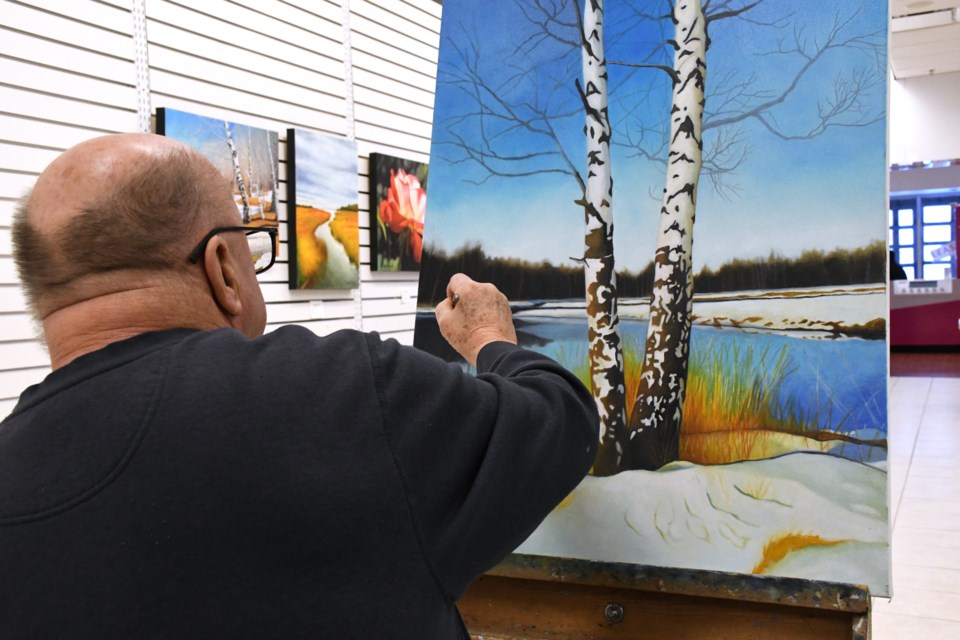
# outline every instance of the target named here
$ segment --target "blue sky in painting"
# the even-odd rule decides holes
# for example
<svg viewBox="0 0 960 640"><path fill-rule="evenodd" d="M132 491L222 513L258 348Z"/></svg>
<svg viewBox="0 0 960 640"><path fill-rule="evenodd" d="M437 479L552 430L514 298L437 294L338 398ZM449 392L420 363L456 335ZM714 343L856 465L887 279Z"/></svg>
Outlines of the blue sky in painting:
<svg viewBox="0 0 960 640"><path fill-rule="evenodd" d="M571 114L551 120L564 151L581 172L584 164L583 118L573 81L580 73L580 52L548 39L532 49L518 51L516 46L531 37L533 28L518 10L516 0L445 0L431 163L431 183L424 241L448 251L478 241L488 254L568 264L583 251L583 212L574 202L581 195L573 176L548 172L526 177L487 177L484 171L449 144L459 138L476 149L480 147L476 102L466 86L454 82L458 52L478 53L477 65L495 95L510 102L545 105L554 112ZM794 257L806 249L854 248L885 237L886 197L885 120L863 127L834 128L811 140L782 140L768 133L756 119L743 122L739 133L749 149L745 160L725 182L738 188L721 195L701 178L694 246L694 268L715 267L733 258L765 256L772 252ZM775 96L804 63L800 56L770 53L793 43L796 32L810 44L831 28L837 15L852 18L847 33L872 34L882 42L887 20L885 0L839 0L829 3L768 0L749 13L750 20L726 20L712 24L707 77L707 119L721 103L716 91L747 81L752 90ZM670 106L667 76L660 71L610 66L610 117L615 131L613 156L615 241L618 268L641 269L653 256L665 169L662 164L639 157L626 143L663 126ZM884 114L886 59L861 48L829 52L775 113L781 128L798 133L832 94L835 77L857 67L878 70L881 83L867 93L864 111ZM607 60L670 63L659 43L673 35L668 24L637 20L629 7L658 4L607 0ZM506 129L487 114L484 121L499 154L519 155L552 150L541 138L520 129ZM528 171L563 167L557 157L539 156L523 165ZM713 132L705 136L709 151Z"/></svg>
<svg viewBox="0 0 960 640"><path fill-rule="evenodd" d="M358 204L358 163L356 142L345 139L297 129L295 134L296 174L297 204L308 205L331 211L347 205Z"/></svg>

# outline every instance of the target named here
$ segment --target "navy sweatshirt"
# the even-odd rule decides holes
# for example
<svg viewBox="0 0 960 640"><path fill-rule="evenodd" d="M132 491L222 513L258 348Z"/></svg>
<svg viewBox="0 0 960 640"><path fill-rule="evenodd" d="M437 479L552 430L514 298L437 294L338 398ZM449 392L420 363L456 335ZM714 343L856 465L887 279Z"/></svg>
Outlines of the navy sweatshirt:
<svg viewBox="0 0 960 640"><path fill-rule="evenodd" d="M375 335L345 330L322 338L300 327L286 327L253 341L232 330L176 330L140 335L76 359L24 393L13 413L0 426L0 638L465 638L454 603L471 581L507 555L583 477L594 459L598 426L594 400L574 377L550 359L504 342L487 345L480 354L476 378L427 354Z"/></svg>

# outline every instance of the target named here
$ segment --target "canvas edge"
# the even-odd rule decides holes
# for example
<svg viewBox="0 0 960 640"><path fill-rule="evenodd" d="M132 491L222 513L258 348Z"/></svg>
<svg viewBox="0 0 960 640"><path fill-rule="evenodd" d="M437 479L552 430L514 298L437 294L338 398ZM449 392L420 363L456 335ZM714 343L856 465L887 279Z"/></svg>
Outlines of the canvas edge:
<svg viewBox="0 0 960 640"><path fill-rule="evenodd" d="M159 107L156 109L155 122L155 134L165 136L166 120L166 107Z"/></svg>
<svg viewBox="0 0 960 640"><path fill-rule="evenodd" d="M295 155L296 139L296 128L288 128L286 132L287 196L287 219L288 269L288 290L298 290L297 273L298 262L296 226L297 211L296 186L296 164Z"/></svg>
<svg viewBox="0 0 960 640"><path fill-rule="evenodd" d="M369 219L371 254L370 259L370 268L372 272L390 271L382 270L379 265L380 261L380 234L379 199L377 193L377 180L378 168L386 154L371 152L368 158Z"/></svg>

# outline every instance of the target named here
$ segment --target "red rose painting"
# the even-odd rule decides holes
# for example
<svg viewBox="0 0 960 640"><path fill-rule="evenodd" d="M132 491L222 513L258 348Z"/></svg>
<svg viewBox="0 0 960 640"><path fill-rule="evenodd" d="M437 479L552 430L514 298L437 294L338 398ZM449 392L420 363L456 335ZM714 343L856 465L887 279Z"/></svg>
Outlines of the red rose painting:
<svg viewBox="0 0 960 640"><path fill-rule="evenodd" d="M372 224L373 253L371 265L374 270L387 271L415 271L419 269L422 255L422 244L426 206L426 182L428 165L381 154L370 154L371 193L375 195L375 205L371 208L376 217L376 224Z"/></svg>

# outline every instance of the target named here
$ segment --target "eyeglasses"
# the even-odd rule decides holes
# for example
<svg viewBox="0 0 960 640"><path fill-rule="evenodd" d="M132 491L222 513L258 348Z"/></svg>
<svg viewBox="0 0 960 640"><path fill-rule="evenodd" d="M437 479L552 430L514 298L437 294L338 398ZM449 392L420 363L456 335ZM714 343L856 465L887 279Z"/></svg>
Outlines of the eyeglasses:
<svg viewBox="0 0 960 640"><path fill-rule="evenodd" d="M259 274L270 268L275 263L277 227L255 227L229 226L215 228L208 232L187 258L191 263L197 264L200 260L210 239L220 233L234 231L244 231L254 262L255 273Z"/></svg>

